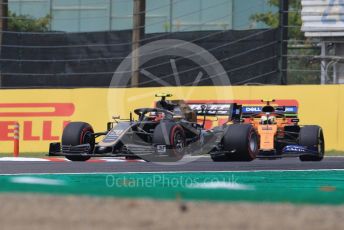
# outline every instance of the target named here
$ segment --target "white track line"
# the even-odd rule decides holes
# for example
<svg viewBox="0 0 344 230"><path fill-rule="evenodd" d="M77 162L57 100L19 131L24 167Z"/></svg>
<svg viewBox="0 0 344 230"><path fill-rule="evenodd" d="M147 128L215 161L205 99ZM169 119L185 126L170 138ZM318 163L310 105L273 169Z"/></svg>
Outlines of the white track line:
<svg viewBox="0 0 344 230"><path fill-rule="evenodd" d="M254 190L256 189L252 186L247 185L243 184L240 184L236 182L223 182L219 181L217 182L211 182L199 183L191 184L187 186L188 188L207 189L218 189L235 190Z"/></svg>
<svg viewBox="0 0 344 230"><path fill-rule="evenodd" d="M28 176L21 176L17 177L14 177L9 180L13 183L20 184L27 184L44 185L54 185L56 186L61 185L65 185L65 182L62 180L53 179L41 178L34 177Z"/></svg>
<svg viewBox="0 0 344 230"><path fill-rule="evenodd" d="M50 160L49 158L43 158L17 157L0 157L0 162L71 162L71 161L64 158L59 158L59 161L53 160L57 158L54 158ZM121 158L94 158L90 160L98 160L106 162L145 162L142 160L128 160Z"/></svg>
<svg viewBox="0 0 344 230"><path fill-rule="evenodd" d="M3 162L49 162L49 160L41 158L33 158L17 157L2 157L1 159L0 157L0 161Z"/></svg>

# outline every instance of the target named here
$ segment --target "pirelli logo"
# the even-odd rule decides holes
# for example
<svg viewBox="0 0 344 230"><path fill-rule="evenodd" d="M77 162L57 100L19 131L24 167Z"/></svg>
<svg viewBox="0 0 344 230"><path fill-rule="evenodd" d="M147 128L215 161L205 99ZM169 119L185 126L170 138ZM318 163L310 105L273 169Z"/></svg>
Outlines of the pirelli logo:
<svg viewBox="0 0 344 230"><path fill-rule="evenodd" d="M74 103L0 103L0 141L9 141L13 140L13 122L18 121L20 125L20 135L22 140L27 141L55 141L59 140L63 129L70 121L71 118L75 111Z"/></svg>

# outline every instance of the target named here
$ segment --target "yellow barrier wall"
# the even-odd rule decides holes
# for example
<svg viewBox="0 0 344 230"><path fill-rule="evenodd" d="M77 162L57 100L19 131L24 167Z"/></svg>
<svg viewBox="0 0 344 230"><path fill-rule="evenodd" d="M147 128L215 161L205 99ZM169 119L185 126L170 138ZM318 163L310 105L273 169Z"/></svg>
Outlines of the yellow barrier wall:
<svg viewBox="0 0 344 230"><path fill-rule="evenodd" d="M233 99L248 100L268 98L281 99L294 99L298 101L301 124L318 124L324 128L326 143L326 149L344 150L344 145L343 141L344 135L344 85L316 86L257 86L219 87L199 87L191 88L187 87L169 88L114 89L83 89L19 90L1 90L0 95L2 99L0 103L0 153L13 152L13 143L10 139L12 135L11 130L12 126L7 122L16 121L20 122L20 152L47 152L49 143L60 139L63 127L68 121L86 121L93 125L96 131L105 131L106 122L110 120L112 115L121 115L122 118L129 118L129 111L139 107L151 107L155 99L154 94L158 92L169 92L174 94L173 99L202 100L229 100Z"/></svg>

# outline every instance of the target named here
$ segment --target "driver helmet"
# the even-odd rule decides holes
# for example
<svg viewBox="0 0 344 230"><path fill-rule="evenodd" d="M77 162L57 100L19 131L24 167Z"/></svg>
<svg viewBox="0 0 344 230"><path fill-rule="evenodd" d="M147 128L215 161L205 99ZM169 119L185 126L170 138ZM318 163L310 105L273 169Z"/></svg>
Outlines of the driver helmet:
<svg viewBox="0 0 344 230"><path fill-rule="evenodd" d="M261 116L261 122L260 120L261 124L267 124L268 123L268 119L267 116Z"/></svg>
<svg viewBox="0 0 344 230"><path fill-rule="evenodd" d="M154 121L158 122L159 121L165 118L165 114L161 112L157 112L155 115L155 117Z"/></svg>
<svg viewBox="0 0 344 230"><path fill-rule="evenodd" d="M276 122L276 117L274 116L269 116L268 121L269 124L275 124Z"/></svg>

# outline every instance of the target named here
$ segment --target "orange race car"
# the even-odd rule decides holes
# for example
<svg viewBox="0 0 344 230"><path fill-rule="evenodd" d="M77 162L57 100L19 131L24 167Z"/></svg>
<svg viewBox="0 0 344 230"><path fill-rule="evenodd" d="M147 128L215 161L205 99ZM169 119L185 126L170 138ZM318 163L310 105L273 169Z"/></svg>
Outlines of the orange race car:
<svg viewBox="0 0 344 230"><path fill-rule="evenodd" d="M301 161L320 161L323 159L325 146L323 131L320 126L315 125L299 126L298 110L298 106L273 106L275 100L262 100L265 106L255 106L235 105L235 111L237 119L232 121L234 124L228 126L225 136L230 140L230 147L231 151L220 154L215 152L211 154L213 161L220 161L243 160L252 160L256 158L264 158L262 159L289 157L299 157ZM253 130L248 136L241 131L243 126Z"/></svg>

